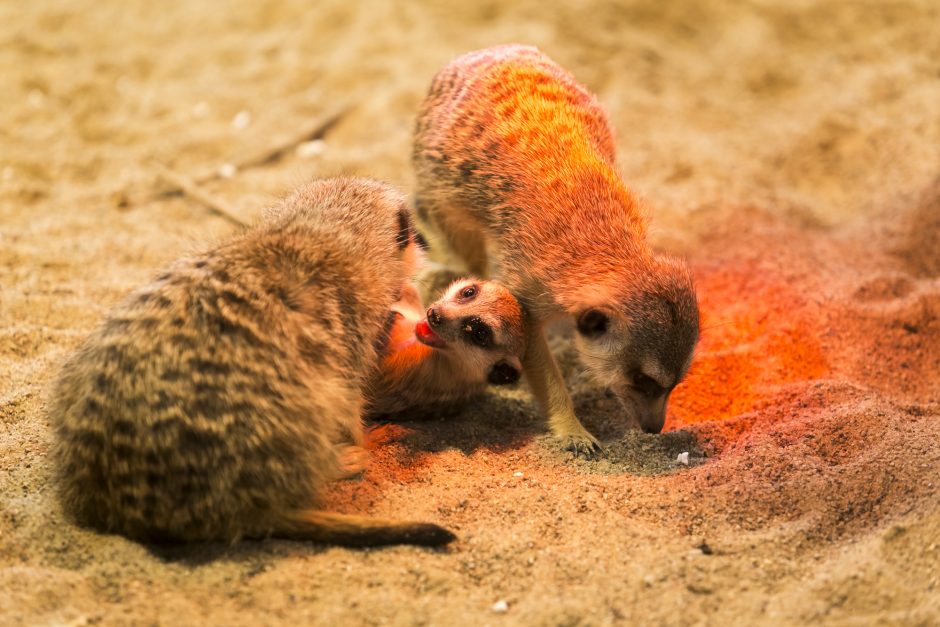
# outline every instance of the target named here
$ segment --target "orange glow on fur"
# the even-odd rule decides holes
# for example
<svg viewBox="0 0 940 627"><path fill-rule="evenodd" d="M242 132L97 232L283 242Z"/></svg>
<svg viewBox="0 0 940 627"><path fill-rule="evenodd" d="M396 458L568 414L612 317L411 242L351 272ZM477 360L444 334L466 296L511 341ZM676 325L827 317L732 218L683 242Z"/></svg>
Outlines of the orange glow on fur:
<svg viewBox="0 0 940 627"><path fill-rule="evenodd" d="M400 378L406 372L416 367L419 363L428 358L433 349L419 342L415 337L413 324L400 316L390 331L388 347L388 354L382 359L381 368L387 378Z"/></svg>

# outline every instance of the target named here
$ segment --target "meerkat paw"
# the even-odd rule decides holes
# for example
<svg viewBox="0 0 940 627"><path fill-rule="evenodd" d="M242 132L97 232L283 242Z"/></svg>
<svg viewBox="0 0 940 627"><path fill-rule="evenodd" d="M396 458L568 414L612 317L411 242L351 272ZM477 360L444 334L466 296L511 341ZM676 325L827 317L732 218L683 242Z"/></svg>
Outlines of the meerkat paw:
<svg viewBox="0 0 940 627"><path fill-rule="evenodd" d="M369 453L365 448L355 445L351 445L343 448L339 456L339 475L338 479L345 480L360 478L368 465Z"/></svg>
<svg viewBox="0 0 940 627"><path fill-rule="evenodd" d="M588 433L567 434L556 436L561 443L562 449L573 453L575 457L580 457L591 460L598 459L601 449L599 441Z"/></svg>

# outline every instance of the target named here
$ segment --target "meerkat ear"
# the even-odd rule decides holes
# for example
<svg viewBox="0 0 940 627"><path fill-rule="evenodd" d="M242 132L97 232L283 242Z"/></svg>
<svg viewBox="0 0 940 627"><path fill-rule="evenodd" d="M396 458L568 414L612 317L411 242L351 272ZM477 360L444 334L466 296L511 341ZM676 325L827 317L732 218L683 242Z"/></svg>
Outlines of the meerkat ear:
<svg viewBox="0 0 940 627"><path fill-rule="evenodd" d="M514 364L507 361L499 361L490 370L487 376L487 381L493 385L509 385L517 382L520 378L521 364Z"/></svg>
<svg viewBox="0 0 940 627"><path fill-rule="evenodd" d="M603 311L596 309L588 309L579 314L577 321L577 328L579 333L584 336L590 338L596 338L604 334L607 330L609 323L609 318Z"/></svg>

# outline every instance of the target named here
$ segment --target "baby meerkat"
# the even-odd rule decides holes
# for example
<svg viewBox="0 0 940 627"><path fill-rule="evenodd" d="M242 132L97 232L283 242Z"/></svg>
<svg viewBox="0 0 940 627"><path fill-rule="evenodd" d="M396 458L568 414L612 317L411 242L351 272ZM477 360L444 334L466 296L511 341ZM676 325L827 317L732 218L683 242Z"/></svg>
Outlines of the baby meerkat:
<svg viewBox="0 0 940 627"><path fill-rule="evenodd" d="M64 507L81 523L143 541L227 541L274 536L350 545L405 543L440 545L455 539L450 532L433 524L384 521L321 511L315 505L321 487L346 473L343 461L362 441L362 390L377 361L388 312L413 269L416 249L410 216L399 194L383 184L362 179L343 178L318 181L301 188L268 213L263 223L202 254L180 260L150 284L131 294L67 361L53 391L50 415L56 434L54 453Z"/></svg>
<svg viewBox="0 0 940 627"><path fill-rule="evenodd" d="M391 309L395 319L384 354L380 359L380 368L371 388L370 413L374 415L388 414L419 405L468 399L483 392L487 384L504 385L515 383L520 377L525 346L523 314L519 304L506 288L494 282L468 278L455 281L438 300L425 310L415 287L409 282L402 290L402 298Z"/></svg>
<svg viewBox="0 0 940 627"><path fill-rule="evenodd" d="M579 351L587 367L602 384L609 385L646 432L660 432L664 423L667 397L688 370L698 337L699 315L692 277L684 263L654 254L646 239L646 225L636 200L614 169L615 143L607 118L595 96L536 48L508 44L470 53L451 61L435 78L417 119L413 158L417 175L416 211L433 249L445 246L459 257L471 273L498 280L512 292L527 313L524 372L557 437L566 449L590 457L598 452L598 441L581 425L544 336L544 323L558 316L571 316L577 323Z"/></svg>

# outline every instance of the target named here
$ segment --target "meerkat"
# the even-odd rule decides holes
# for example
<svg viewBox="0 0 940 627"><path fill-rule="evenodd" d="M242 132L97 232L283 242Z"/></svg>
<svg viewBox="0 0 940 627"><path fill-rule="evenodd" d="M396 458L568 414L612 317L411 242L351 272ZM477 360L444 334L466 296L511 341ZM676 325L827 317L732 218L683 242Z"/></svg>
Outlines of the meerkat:
<svg viewBox="0 0 940 627"><path fill-rule="evenodd" d="M402 298L391 308L394 319L387 344L380 359L380 368L371 386L369 414L384 415L421 405L469 399L482 393L488 385L509 385L519 380L522 367L521 360L525 352L523 314L518 302L507 289L495 282L464 278L454 282L440 299L425 309L416 288L410 282L402 288Z"/></svg>
<svg viewBox="0 0 940 627"><path fill-rule="evenodd" d="M581 425L545 338L544 325L554 318L567 316L576 322L578 349L584 363L599 382L610 387L646 432L659 432L664 424L667 398L689 368L699 331L699 314L691 273L681 261L654 254L646 239L647 226L636 199L615 170L615 141L604 111L595 96L537 48L506 44L459 56L436 75L416 122L413 158L417 177L415 209L433 249L444 246L462 260L468 272L503 283L519 301L527 313L524 373L555 434L565 449L591 458L600 450L597 440Z"/></svg>
<svg viewBox="0 0 940 627"><path fill-rule="evenodd" d="M434 524L384 521L318 510L317 496L326 483L346 474L349 453L361 452L363 387L377 361L388 313L404 280L411 275L417 254L409 211L397 191L366 179L342 178L317 181L299 189L267 213L262 223L201 254L182 259L119 305L66 363L52 393L51 417L55 430L54 454L64 508L83 524L143 541L225 541L272 536L358 546L404 543L439 546L455 539L450 532Z"/></svg>

